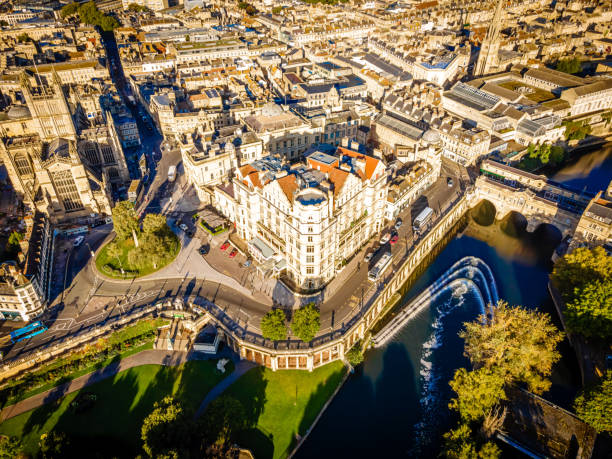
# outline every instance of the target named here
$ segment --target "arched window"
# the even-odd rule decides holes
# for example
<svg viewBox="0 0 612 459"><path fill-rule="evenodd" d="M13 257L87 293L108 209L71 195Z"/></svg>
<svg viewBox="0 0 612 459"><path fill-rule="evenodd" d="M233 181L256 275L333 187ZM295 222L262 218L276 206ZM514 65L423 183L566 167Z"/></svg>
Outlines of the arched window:
<svg viewBox="0 0 612 459"><path fill-rule="evenodd" d="M16 164L18 174L22 176L27 175L33 175L33 170L29 160L23 153L17 153L14 158L15 166Z"/></svg>

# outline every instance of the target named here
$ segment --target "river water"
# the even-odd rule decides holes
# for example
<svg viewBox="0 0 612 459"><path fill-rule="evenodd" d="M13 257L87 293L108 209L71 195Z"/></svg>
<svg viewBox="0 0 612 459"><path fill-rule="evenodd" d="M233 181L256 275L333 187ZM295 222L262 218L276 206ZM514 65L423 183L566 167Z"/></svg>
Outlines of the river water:
<svg viewBox="0 0 612 459"><path fill-rule="evenodd" d="M449 429L454 421L447 407L451 394L448 382L457 368L469 365L463 354L463 342L457 335L465 321L475 320L479 312L479 304L473 291L458 294L449 292L419 314L382 348L368 350L365 361L347 381L298 452L296 458L329 457L373 458L378 457L436 457L440 451L442 434ZM405 304L421 292L458 260L466 256L477 256L489 265L496 280L500 298L512 304L518 304L550 313L556 325L561 326L547 291L548 275L552 266L550 258L561 237L554 228L542 225L532 233L523 232L521 222L507 221L484 226L470 219L465 231L450 242L401 300ZM612 149L608 148L585 155L553 175L553 180L594 192L606 187L612 178ZM569 346L565 342L561 345L562 359L556 366L552 376L553 386L545 397L568 408L580 382L577 364Z"/></svg>

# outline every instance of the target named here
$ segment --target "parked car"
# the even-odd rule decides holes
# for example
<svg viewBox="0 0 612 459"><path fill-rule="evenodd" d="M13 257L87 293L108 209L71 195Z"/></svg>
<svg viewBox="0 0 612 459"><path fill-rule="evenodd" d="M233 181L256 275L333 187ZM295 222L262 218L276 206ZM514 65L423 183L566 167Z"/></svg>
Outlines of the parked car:
<svg viewBox="0 0 612 459"><path fill-rule="evenodd" d="M397 243L398 239L398 235L397 234L392 236L389 242L393 245L393 244Z"/></svg>
<svg viewBox="0 0 612 459"><path fill-rule="evenodd" d="M85 236L79 236L74 240L73 245L75 247L76 247L80 246L83 242L85 238L83 237Z"/></svg>
<svg viewBox="0 0 612 459"><path fill-rule="evenodd" d="M227 242L225 242L220 246L220 250L225 251L229 246L230 245L229 242L225 241Z"/></svg>
<svg viewBox="0 0 612 459"><path fill-rule="evenodd" d="M188 229L187 225L183 223L182 222L179 226L180 229L186 232Z"/></svg>
<svg viewBox="0 0 612 459"><path fill-rule="evenodd" d="M236 249L233 249L229 255L230 258L234 258L237 254L238 253Z"/></svg>
<svg viewBox="0 0 612 459"><path fill-rule="evenodd" d="M373 257L375 253L374 251L370 251L365 255L364 260L366 262L370 262Z"/></svg>
<svg viewBox="0 0 612 459"><path fill-rule="evenodd" d="M195 234L194 231L190 230L188 230L187 232L186 230L186 234L189 238L193 238Z"/></svg>
<svg viewBox="0 0 612 459"><path fill-rule="evenodd" d="M447 178L447 183L448 187L453 187L454 183L453 179L450 177Z"/></svg>
<svg viewBox="0 0 612 459"><path fill-rule="evenodd" d="M401 219L398 219L395 224L394 227L396 230L400 228L401 227L403 223Z"/></svg>
<svg viewBox="0 0 612 459"><path fill-rule="evenodd" d="M247 267L251 266L252 262L251 264L251 260L246 260L243 265L243 267L247 268Z"/></svg>
<svg viewBox="0 0 612 459"><path fill-rule="evenodd" d="M391 236L389 233L385 233L381 238L380 241L380 245L383 245L390 241Z"/></svg>
<svg viewBox="0 0 612 459"><path fill-rule="evenodd" d="M209 253L209 249L208 245L203 245L198 249L199 253L203 256Z"/></svg>

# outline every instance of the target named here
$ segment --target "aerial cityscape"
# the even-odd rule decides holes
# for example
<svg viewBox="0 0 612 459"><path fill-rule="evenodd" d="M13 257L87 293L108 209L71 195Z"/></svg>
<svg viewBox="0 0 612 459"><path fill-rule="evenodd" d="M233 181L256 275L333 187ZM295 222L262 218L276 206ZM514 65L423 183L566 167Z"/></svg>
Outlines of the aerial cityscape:
<svg viewBox="0 0 612 459"><path fill-rule="evenodd" d="M466 2L403 0L5 0L0 3L0 458L451 458L612 458L612 0L470 0Z"/></svg>

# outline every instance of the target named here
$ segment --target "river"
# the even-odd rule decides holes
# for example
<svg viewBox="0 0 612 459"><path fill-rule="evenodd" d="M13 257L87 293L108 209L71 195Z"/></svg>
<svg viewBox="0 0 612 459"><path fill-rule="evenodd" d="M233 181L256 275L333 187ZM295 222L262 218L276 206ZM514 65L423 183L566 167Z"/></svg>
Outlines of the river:
<svg viewBox="0 0 612 459"><path fill-rule="evenodd" d="M468 291L461 294L443 296L412 320L384 348L368 350L365 361L348 380L297 453L296 458L325 457L371 458L376 457L436 457L440 451L442 434L452 426L453 418L447 407L451 394L448 383L457 367L469 365L463 354L463 342L457 335L465 321L474 320L480 311L473 291ZM465 256L478 256L490 267L496 280L499 296L511 304L518 304L550 313L556 325L560 324L547 290L548 275L552 267L550 258L561 237L552 227L541 226L533 233L527 233L515 222L496 222L487 226L479 225L471 217L465 231L449 243L401 300L405 305L458 260ZM554 180L594 192L606 187L612 178L612 149L608 147L585 155L551 176ZM562 360L556 365L552 376L553 386L545 397L568 408L580 382L577 364L568 343L561 344Z"/></svg>

